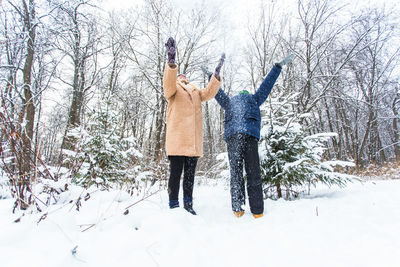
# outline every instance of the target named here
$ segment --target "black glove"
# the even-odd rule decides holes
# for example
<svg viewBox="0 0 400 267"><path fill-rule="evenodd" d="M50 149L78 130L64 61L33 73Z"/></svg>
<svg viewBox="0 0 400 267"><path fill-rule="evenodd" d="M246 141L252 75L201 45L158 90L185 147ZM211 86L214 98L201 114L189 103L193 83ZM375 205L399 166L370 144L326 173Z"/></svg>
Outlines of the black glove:
<svg viewBox="0 0 400 267"><path fill-rule="evenodd" d="M290 55L286 57L281 61L275 64L277 67L281 68L285 65L289 63L293 60L294 56L294 54L290 54Z"/></svg>
<svg viewBox="0 0 400 267"><path fill-rule="evenodd" d="M215 77L219 79L219 77L220 71L224 63L225 58L225 54L224 52L221 56L221 57L217 66L214 73Z"/></svg>
<svg viewBox="0 0 400 267"><path fill-rule="evenodd" d="M175 63L175 53L176 55L175 40L171 37L170 36L165 45L168 57L168 63Z"/></svg>

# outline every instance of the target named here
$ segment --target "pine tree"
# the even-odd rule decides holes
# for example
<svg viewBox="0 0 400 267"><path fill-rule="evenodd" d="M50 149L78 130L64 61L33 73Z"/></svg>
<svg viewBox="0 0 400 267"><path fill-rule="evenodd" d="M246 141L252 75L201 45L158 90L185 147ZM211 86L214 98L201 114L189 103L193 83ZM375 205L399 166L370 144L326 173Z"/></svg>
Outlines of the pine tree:
<svg viewBox="0 0 400 267"><path fill-rule="evenodd" d="M307 136L306 132L306 127L299 122L308 114L298 115L292 111L292 107L295 103L296 94L283 97L283 95L269 100L269 105L266 109L266 114L263 118L263 126L261 132L260 153L262 180L264 192L267 197L278 198L284 197L288 199L295 197L301 192L311 185L315 185L320 182L329 185L335 184L343 186L351 177L333 171L332 165L341 164L346 164L339 161L331 162L323 162L323 156L326 149L328 139L335 134L329 133L319 134Z"/></svg>
<svg viewBox="0 0 400 267"><path fill-rule="evenodd" d="M140 170L134 166L142 155L135 149L135 141L131 138L121 138L119 124L120 116L117 111L116 104L111 97L106 97L100 100L94 110L88 113L88 123L81 127L72 130L69 134L80 140L77 145L79 152L75 153L66 150L66 160L70 162L70 166L73 166L73 181L79 185L88 186L94 184L101 185L108 187L114 184L135 183L135 172Z"/></svg>

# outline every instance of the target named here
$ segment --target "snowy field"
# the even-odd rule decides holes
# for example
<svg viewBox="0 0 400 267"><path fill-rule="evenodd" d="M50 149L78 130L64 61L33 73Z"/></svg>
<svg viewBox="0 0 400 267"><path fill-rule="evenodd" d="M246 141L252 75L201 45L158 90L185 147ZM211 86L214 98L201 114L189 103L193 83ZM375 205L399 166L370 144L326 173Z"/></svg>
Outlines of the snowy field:
<svg viewBox="0 0 400 267"><path fill-rule="evenodd" d="M167 194L164 190L132 206L127 215L123 215L125 208L134 203L135 199L123 192L94 192L88 201L83 201L79 213L71 203L51 207L46 218L39 222L44 213L24 216L19 223L13 223L17 216L11 213L12 199L0 199L0 267L23 266L43 267L48 266L141 266L207 267L212 266L268 266L291 267L296 266L313 267L343 266L356 267L400 267L400 179L349 184L347 188L315 188L309 197L294 201L265 201L266 211L264 218L253 219L247 205L245 215L241 218L234 217L231 211L229 191L225 183L208 182L208 185L196 185L194 207L199 216L192 216L182 208L171 210L167 208Z"/></svg>

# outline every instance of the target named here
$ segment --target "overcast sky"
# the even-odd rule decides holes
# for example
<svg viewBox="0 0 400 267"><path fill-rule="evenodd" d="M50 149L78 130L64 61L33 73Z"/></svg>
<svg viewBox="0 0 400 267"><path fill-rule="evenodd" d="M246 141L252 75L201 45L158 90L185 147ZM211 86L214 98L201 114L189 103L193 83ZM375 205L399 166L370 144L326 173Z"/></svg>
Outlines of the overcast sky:
<svg viewBox="0 0 400 267"><path fill-rule="evenodd" d="M257 14L260 4L263 0L171 0L171 2L175 4L175 6L189 11L205 2L208 8L218 8L223 18L223 22L229 25L224 26L237 31L240 31L244 29L249 17L252 13ZM342 5L348 2L348 6L344 10L343 15L351 15L351 12L364 7L374 7L391 6L395 5L400 17L400 0L336 0L338 4ZM102 7L108 11L115 9L125 9L139 5L145 2L143 0L99 0L103 2ZM297 12L297 0L264 0L264 2L275 2L283 9L293 9L295 15ZM330 0L334 2L335 0Z"/></svg>
<svg viewBox="0 0 400 267"><path fill-rule="evenodd" d="M196 6L204 2L211 7L220 7L225 15L229 16L231 15L241 20L247 17L248 13L256 10L262 0L170 0L178 7L190 10ZM341 0L337 3L343 4L347 2L349 3L349 10L356 10L357 8L369 6L380 6L397 4L398 8L400 0ZM124 9L135 6L144 2L144 0L103 0L103 7L108 10L115 9ZM271 0L271 1L281 4L279 5L295 8L297 7L297 0Z"/></svg>

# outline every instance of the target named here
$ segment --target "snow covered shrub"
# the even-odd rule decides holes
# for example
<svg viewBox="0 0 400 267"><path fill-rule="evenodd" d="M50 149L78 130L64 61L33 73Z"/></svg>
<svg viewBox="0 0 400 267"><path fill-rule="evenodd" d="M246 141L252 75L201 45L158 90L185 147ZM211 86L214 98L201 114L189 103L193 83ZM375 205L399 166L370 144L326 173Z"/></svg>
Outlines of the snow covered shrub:
<svg viewBox="0 0 400 267"><path fill-rule="evenodd" d="M168 183L169 175L169 160L166 158L161 158L158 162L158 160L153 161L155 160L148 159L144 162L145 168L143 168L144 173L141 174L140 177L143 185L146 187L149 185L152 186L156 184L156 182L159 182L159 186L164 187L166 188Z"/></svg>
<svg viewBox="0 0 400 267"><path fill-rule="evenodd" d="M214 167L218 170L218 174L219 173L217 177L224 179L229 180L230 176L229 161L228 154L229 153L225 152L217 155L216 160L217 158L217 165Z"/></svg>
<svg viewBox="0 0 400 267"><path fill-rule="evenodd" d="M134 183L136 175L138 174L139 169L135 167L142 155L136 148L135 140L132 138L121 138L120 130L118 122L120 117L118 113L112 109L112 102L106 99L100 102L96 109L88 113L88 123L81 127L72 130L68 133L79 141L76 146L78 151L63 151L65 157L65 161L71 168L74 183L84 186L89 186L94 184L108 187L114 184Z"/></svg>
<svg viewBox="0 0 400 267"><path fill-rule="evenodd" d="M43 163L32 139L27 133L25 126L27 125L25 121L17 118L15 111L20 103L15 103L10 106L9 103L13 103L13 100L7 98L5 95L1 94L0 117L0 165L1 175L7 179L7 182L1 182L0 186L4 185L8 187L8 191L15 200L13 211L14 213L17 209L26 210L30 207L36 205L36 199L32 192L32 185L41 177L46 177L48 173L41 173L38 169Z"/></svg>
<svg viewBox="0 0 400 267"><path fill-rule="evenodd" d="M216 185L222 180L225 184L229 184L230 178L230 172L229 161L227 152L222 152L224 153L219 153L216 157L215 163L209 163L206 169L202 171L197 171L195 180L198 185Z"/></svg>
<svg viewBox="0 0 400 267"><path fill-rule="evenodd" d="M326 149L327 140L336 134L328 133L318 134L307 136L306 130L300 123L300 118L310 116L306 114L300 117L291 111L291 100L294 96L285 98L282 102L275 99L270 102L270 109L264 119L264 125L261 131L261 141L259 147L263 189L266 197L277 198L283 197L289 199L295 197L307 188L318 183L343 186L350 178L350 176L334 172L333 166L338 165L352 166L352 163L339 161L323 161L323 155Z"/></svg>
<svg viewBox="0 0 400 267"><path fill-rule="evenodd" d="M3 199L11 198L11 195L9 181L4 173L0 170L0 200Z"/></svg>
<svg viewBox="0 0 400 267"><path fill-rule="evenodd" d="M371 164L365 167L366 168L358 169L354 170L354 174L362 178L363 179L400 179L400 161L394 161L392 162L387 162L383 164Z"/></svg>

